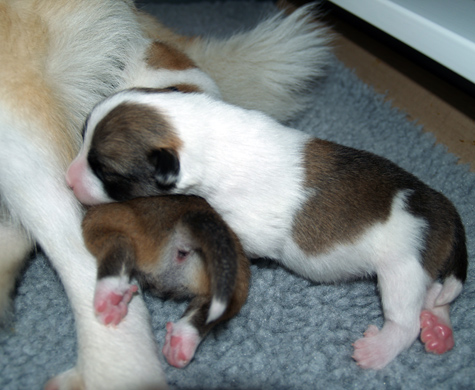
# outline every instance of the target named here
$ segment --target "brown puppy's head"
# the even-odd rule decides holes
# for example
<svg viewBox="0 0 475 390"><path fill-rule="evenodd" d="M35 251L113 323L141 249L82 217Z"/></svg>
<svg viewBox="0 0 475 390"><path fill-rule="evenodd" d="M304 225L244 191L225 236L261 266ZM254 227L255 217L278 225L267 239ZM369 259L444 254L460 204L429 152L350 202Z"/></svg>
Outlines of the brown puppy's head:
<svg viewBox="0 0 475 390"><path fill-rule="evenodd" d="M113 201L121 201L139 197L157 195L172 191L176 184L180 171L179 153L182 145L181 141L163 115L153 106L128 99L129 94L139 93L146 96L150 93L159 93L180 90L176 87L163 90L131 90L120 93L96 107L86 123L84 133L84 145L80 153L70 166L67 175L67 181L78 199L84 204L90 205Z"/></svg>
<svg viewBox="0 0 475 390"><path fill-rule="evenodd" d="M88 163L92 171L101 181L105 191L109 197L115 200L124 200L144 196L156 195L171 190L175 185L180 169L178 155L180 147L180 142L162 116L152 108L136 103L124 102L112 109L96 126L87 157Z"/></svg>

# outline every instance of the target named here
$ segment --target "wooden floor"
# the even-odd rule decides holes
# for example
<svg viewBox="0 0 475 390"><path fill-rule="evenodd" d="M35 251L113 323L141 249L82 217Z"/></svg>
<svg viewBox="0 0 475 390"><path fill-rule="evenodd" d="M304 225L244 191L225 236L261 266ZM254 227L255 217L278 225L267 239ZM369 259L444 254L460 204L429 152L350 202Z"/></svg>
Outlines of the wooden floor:
<svg viewBox="0 0 475 390"><path fill-rule="evenodd" d="M467 93L429 71L388 45L375 30L363 28L346 15L331 8L323 10L327 13L324 20L331 25L335 34L334 49L336 56L348 67L354 69L357 75L366 83L374 87L377 92L384 93L393 105L407 113L410 120L414 120L423 126L424 130L434 134L438 142L446 145L449 151L459 157L459 162L470 164L471 170L475 172L475 99L473 95ZM306 1L293 1L293 3L301 3Z"/></svg>
<svg viewBox="0 0 475 390"><path fill-rule="evenodd" d="M347 66L354 69L357 75L365 82L374 87L376 91L386 94L395 106L407 112L409 119L415 120L423 126L424 130L434 134L438 142L446 145L449 151L458 156L461 163L470 163L472 171L475 171L475 98L400 54L373 37L333 14L329 16L335 32L335 54Z"/></svg>

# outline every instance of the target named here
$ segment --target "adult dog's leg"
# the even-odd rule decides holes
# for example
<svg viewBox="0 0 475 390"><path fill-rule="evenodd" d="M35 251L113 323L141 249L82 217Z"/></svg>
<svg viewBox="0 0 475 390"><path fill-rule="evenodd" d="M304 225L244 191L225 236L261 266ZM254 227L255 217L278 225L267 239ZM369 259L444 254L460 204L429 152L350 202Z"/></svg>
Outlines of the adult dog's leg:
<svg viewBox="0 0 475 390"><path fill-rule="evenodd" d="M0 319L5 319L9 311L10 301L10 295L14 287L17 275L33 245L32 241L22 227L12 219L7 210L0 203Z"/></svg>
<svg viewBox="0 0 475 390"><path fill-rule="evenodd" d="M75 368L57 377L48 383L47 389L69 389L73 388L102 389L136 389L165 388L166 386L150 324L148 312L141 298L137 297L130 303L128 318L115 328L107 327L97 321L93 309L93 295L96 282L96 261L88 252L83 244L81 228L82 209L65 183L63 164L58 161L59 152L50 140L34 136L45 132L31 131L34 125L13 118L4 112L0 112L0 143L3 149L0 155L0 193L5 206L11 214L42 247L60 276L72 306L75 317L78 335L78 360Z"/></svg>

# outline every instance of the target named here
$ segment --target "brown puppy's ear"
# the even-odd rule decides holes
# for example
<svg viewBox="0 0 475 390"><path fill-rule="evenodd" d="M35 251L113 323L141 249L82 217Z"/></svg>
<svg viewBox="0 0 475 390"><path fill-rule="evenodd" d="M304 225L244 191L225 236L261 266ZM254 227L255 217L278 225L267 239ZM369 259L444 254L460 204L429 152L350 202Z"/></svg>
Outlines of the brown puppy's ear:
<svg viewBox="0 0 475 390"><path fill-rule="evenodd" d="M178 156L175 150L168 148L158 148L160 149L153 150L149 158L151 163L155 169L154 175L157 185L160 190L169 190L176 186L180 169L180 164Z"/></svg>

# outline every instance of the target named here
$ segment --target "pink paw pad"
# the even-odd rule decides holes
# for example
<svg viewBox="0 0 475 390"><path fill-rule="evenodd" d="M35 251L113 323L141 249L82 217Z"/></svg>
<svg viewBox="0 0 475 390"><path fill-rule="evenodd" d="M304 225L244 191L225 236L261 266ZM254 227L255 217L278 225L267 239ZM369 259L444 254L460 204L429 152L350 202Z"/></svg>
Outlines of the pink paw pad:
<svg viewBox="0 0 475 390"><path fill-rule="evenodd" d="M426 351L435 353L436 354L441 354L453 348L454 344L452 329L448 326L440 321L437 316L428 310L423 310L420 317L421 333L421 340L425 345Z"/></svg>
<svg viewBox="0 0 475 390"><path fill-rule="evenodd" d="M97 318L105 325L118 325L127 314L128 308L127 306L134 294L138 291L138 287L135 285L125 284L113 279L111 280L106 280L102 279L97 285L94 300L94 307Z"/></svg>
<svg viewBox="0 0 475 390"><path fill-rule="evenodd" d="M363 338L359 339L353 343L354 351L352 358L355 360L358 366L364 369L380 369L386 366L391 361L394 356L391 344L391 335L385 334L374 325L370 325L365 332Z"/></svg>
<svg viewBox="0 0 475 390"><path fill-rule="evenodd" d="M379 333L379 329L374 325L370 325L364 333L364 337L358 340L353 343L354 351L352 358L356 361L357 365L363 368L372 368L373 364L374 364L372 360L375 356L374 346L373 339Z"/></svg>
<svg viewBox="0 0 475 390"><path fill-rule="evenodd" d="M182 368L189 364L194 355L196 349L200 342L200 338L195 328L188 324L184 324L168 322L166 325L167 332L164 346L162 350L163 355L165 356L169 364L178 368Z"/></svg>

